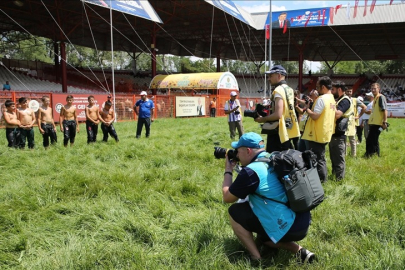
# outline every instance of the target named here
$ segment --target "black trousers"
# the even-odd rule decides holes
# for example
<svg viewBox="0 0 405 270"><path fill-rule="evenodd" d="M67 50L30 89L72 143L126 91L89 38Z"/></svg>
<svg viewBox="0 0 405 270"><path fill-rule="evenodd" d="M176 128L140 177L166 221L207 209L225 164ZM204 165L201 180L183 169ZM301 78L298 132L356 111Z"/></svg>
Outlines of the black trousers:
<svg viewBox="0 0 405 270"><path fill-rule="evenodd" d="M64 146L67 146L69 140L72 145L75 141L76 131L76 121L74 120L64 120L62 124L63 124L64 136Z"/></svg>
<svg viewBox="0 0 405 270"><path fill-rule="evenodd" d="M372 155L376 154L379 156L380 156L379 137L381 133L382 132L378 129L382 126L376 125L369 125L369 133L367 138L366 139L366 151L365 156L368 157L372 156Z"/></svg>
<svg viewBox="0 0 405 270"><path fill-rule="evenodd" d="M97 142L96 141L96 140L98 132L98 125L89 120L86 120L86 124L87 138L87 143Z"/></svg>
<svg viewBox="0 0 405 270"><path fill-rule="evenodd" d="M57 141L57 135L55 129L54 129L52 124L47 124L41 123L41 127L43 131L44 129L44 134L42 134L43 138L43 145L44 147L48 147L49 145L49 139L51 142L51 144L55 144Z"/></svg>
<svg viewBox="0 0 405 270"><path fill-rule="evenodd" d="M151 120L150 118L138 118L137 129L136 133L136 137L140 137L142 132L143 125L145 125L146 133L146 137L148 137L150 136L150 132Z"/></svg>
<svg viewBox="0 0 405 270"><path fill-rule="evenodd" d="M356 126L356 132L358 140L359 144L360 143L362 142L363 128L362 126Z"/></svg>
<svg viewBox="0 0 405 270"><path fill-rule="evenodd" d="M211 108L210 111L210 117L215 117L216 115L216 108Z"/></svg>
<svg viewBox="0 0 405 270"><path fill-rule="evenodd" d="M16 148L19 146L20 142L20 135L19 128L6 128L6 136L8 143L8 147L12 147Z"/></svg>
<svg viewBox="0 0 405 270"><path fill-rule="evenodd" d="M101 129L103 133L103 141L106 142L108 141L108 135L109 135L114 138L118 143L119 140L117 134L113 125L108 126L103 123L101 125Z"/></svg>
<svg viewBox="0 0 405 270"><path fill-rule="evenodd" d="M282 151L290 149L294 149L293 145L292 144L291 139L283 143L281 143L280 139L278 134L271 134L267 135L266 151L269 153L271 153L275 151Z"/></svg>

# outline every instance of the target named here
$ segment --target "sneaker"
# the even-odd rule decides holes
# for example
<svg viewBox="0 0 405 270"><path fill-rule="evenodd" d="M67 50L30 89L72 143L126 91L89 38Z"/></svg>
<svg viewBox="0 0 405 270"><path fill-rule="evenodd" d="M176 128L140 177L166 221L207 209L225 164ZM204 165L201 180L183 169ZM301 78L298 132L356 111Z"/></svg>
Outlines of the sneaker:
<svg viewBox="0 0 405 270"><path fill-rule="evenodd" d="M297 260L298 262L303 264L312 263L315 259L315 254L304 248L301 248L296 254Z"/></svg>

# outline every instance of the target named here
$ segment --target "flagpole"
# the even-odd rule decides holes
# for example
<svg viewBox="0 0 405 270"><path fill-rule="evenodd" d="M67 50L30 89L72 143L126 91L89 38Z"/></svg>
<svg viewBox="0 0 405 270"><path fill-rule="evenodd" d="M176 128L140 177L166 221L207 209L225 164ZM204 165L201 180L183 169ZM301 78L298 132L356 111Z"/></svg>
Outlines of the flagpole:
<svg viewBox="0 0 405 270"><path fill-rule="evenodd" d="M264 91L263 95L265 99L266 98L267 86L267 79L266 68L266 64L265 67L265 72L264 76L265 75L264 87ZM266 63L267 55L267 36L266 38L267 32L267 28L265 31L265 61Z"/></svg>
<svg viewBox="0 0 405 270"><path fill-rule="evenodd" d="M269 71L271 68L272 50L272 0L269 0L270 7L269 8L269 34L270 32L269 41ZM271 85L269 85L269 94L271 91Z"/></svg>
<svg viewBox="0 0 405 270"><path fill-rule="evenodd" d="M114 67L114 63L113 44L113 30L112 11L112 0L110 0L110 25L111 43L111 61L112 77L112 81L113 99L113 108L114 114L116 111L116 107L115 86L115 78ZM115 114L115 122L117 121L117 117Z"/></svg>

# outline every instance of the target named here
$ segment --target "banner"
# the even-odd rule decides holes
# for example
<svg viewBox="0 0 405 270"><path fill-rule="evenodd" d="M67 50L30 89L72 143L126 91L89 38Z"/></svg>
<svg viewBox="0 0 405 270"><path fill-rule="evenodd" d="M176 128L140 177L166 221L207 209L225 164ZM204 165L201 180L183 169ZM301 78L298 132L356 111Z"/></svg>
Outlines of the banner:
<svg viewBox="0 0 405 270"><path fill-rule="evenodd" d="M387 113L388 117L392 117L396 118L396 117L400 118L404 118L405 116L405 103L403 102L401 103L387 103Z"/></svg>
<svg viewBox="0 0 405 270"><path fill-rule="evenodd" d="M176 117L200 116L205 116L205 97L192 97L180 96L176 96Z"/></svg>
<svg viewBox="0 0 405 270"><path fill-rule="evenodd" d="M73 106L76 106L76 111L77 119L80 123L81 122L85 121L86 119L85 109L88 104L88 96L90 95L80 94L76 94L72 97L74 98L73 102ZM53 114L54 122L59 122L60 112L62 108L67 102L66 103L66 98L69 94L53 94L52 97L53 110ZM107 102L107 96L109 95L93 95L95 100L96 105L101 106L106 100Z"/></svg>
<svg viewBox="0 0 405 270"><path fill-rule="evenodd" d="M287 28L298 27L303 27L322 26L327 25L330 17L330 8L319 8L317 9L304 9L300 10L286 11L272 12L272 22L269 21L269 14L267 17L265 25L270 25L274 29L281 29L285 32Z"/></svg>
<svg viewBox="0 0 405 270"><path fill-rule="evenodd" d="M211 4L222 10L232 16L245 23L249 25L249 23L245 18L244 16L235 5L231 0L205 0L206 2Z"/></svg>
<svg viewBox="0 0 405 270"><path fill-rule="evenodd" d="M142 0L82 0L82 1L93 4L108 8L125 13L146 19L150 20L155 22L162 23L162 21L148 1Z"/></svg>

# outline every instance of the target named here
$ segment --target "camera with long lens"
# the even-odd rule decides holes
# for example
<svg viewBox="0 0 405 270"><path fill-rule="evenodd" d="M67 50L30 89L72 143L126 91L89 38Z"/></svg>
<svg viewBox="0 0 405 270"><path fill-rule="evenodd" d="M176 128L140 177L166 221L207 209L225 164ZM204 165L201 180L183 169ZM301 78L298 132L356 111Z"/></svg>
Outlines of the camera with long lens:
<svg viewBox="0 0 405 270"><path fill-rule="evenodd" d="M214 154L215 158L220 159L225 159L227 155L230 160L238 161L237 154L237 149L230 149L218 147L214 147Z"/></svg>
<svg viewBox="0 0 405 270"><path fill-rule="evenodd" d="M260 116L264 117L268 115L270 111L268 107L261 104L256 104L255 110L245 110L244 113L244 117L250 117L255 119L256 118Z"/></svg>

